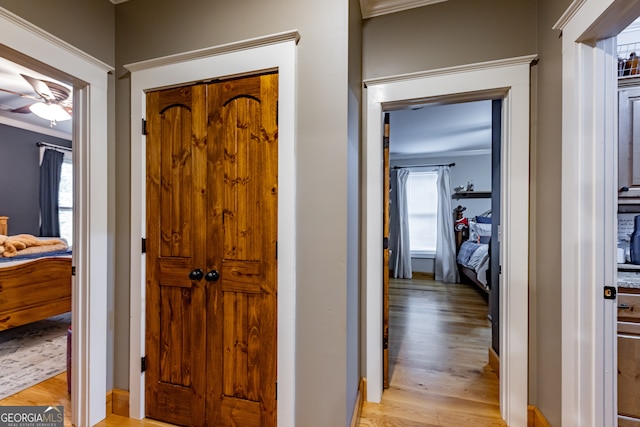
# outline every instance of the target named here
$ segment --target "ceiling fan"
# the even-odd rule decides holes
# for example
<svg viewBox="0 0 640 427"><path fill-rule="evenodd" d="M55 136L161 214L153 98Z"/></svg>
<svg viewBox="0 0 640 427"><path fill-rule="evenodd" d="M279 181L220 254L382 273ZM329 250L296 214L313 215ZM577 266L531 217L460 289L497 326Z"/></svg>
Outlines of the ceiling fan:
<svg viewBox="0 0 640 427"><path fill-rule="evenodd" d="M31 77L24 74L20 74L33 88L38 97L6 89L0 88L0 91L9 93L37 101L33 103L9 110L14 113L33 113L42 118L50 121L50 125L54 126L58 121L71 120L72 104L70 99L71 91L70 89L58 83Z"/></svg>

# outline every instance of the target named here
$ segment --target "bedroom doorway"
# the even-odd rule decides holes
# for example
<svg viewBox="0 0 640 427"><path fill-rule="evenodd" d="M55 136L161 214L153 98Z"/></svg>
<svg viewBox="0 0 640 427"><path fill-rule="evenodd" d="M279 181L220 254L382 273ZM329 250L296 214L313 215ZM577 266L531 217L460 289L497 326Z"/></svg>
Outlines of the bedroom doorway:
<svg viewBox="0 0 640 427"><path fill-rule="evenodd" d="M76 217L73 262L76 274L72 278L73 297L72 310L74 339L72 349L74 367L73 371L71 400L73 424L81 427L96 424L105 417L104 397L106 393L108 355L107 342L104 331L108 330L107 319L109 250L106 237L108 230L108 155L107 102L108 75L113 68L0 7L0 50L3 57L20 61L37 71L50 75L72 85L75 104L73 133L77 192L74 202ZM92 198L85 197L88 191L92 192ZM92 361L90 370L88 360Z"/></svg>
<svg viewBox="0 0 640 427"><path fill-rule="evenodd" d="M58 73L55 78L45 69L34 70L33 60L3 49L0 53L0 172L1 181L9 183L0 189L0 204L3 208L5 231L0 225L0 233L16 243L14 254L0 254L0 269L3 286L0 321L0 364L4 379L0 388L0 398L17 400L46 386L48 395L70 408L71 358L69 343L71 338L72 292L73 203L74 199L72 142L72 86ZM67 411L67 419L71 421L71 414ZM52 99L50 104L45 103L44 99Z"/></svg>
<svg viewBox="0 0 640 427"><path fill-rule="evenodd" d="M500 408L503 419L511 426L525 426L527 422L528 312L528 238L528 223L529 95L530 65L536 55L440 70L428 71L407 76L387 77L365 81L367 104L365 122L365 205L367 214L365 222L366 253L365 257L367 290L366 295L366 351L367 401L380 402L383 388L382 333L382 257L378 257L383 227L383 196L380 184L383 178L382 163L382 112L395 106L408 104L417 99L435 101L466 101L496 98L503 98L503 107L502 180L501 193L505 196L500 206L503 217L501 235L502 250L501 258L509 261L501 263L505 290L500 295L502 309L500 326L502 339L500 353ZM508 304L510 311L503 310Z"/></svg>
<svg viewBox="0 0 640 427"><path fill-rule="evenodd" d="M385 212L384 237L390 243L384 246L385 271L383 296L384 387L389 388L392 379L394 389L412 387L402 377L406 370L418 365L426 366L410 376L428 389L441 378L452 385L456 382L445 380L460 362L474 385L487 384L487 389L494 388L496 393L489 393L487 403L498 407L499 335L499 242L497 238L500 214L500 152L502 128L502 98L463 102L413 103L384 112L385 180L383 194L390 199L383 206L392 213ZM445 338L456 328L455 317L474 325L460 345L469 347L461 354L454 352L445 358L433 356L457 347ZM431 343L423 349L417 340L424 342L413 324L420 324L443 337L443 341L427 340ZM450 216L450 229L443 233L439 229L441 215ZM435 251L445 252L450 250L443 267L442 255L436 274ZM461 211L460 228L454 232L454 213L457 209ZM453 395L463 391L453 386L444 394ZM422 314L412 313L416 304L425 310ZM463 332L461 328L451 339L458 340ZM401 372L393 380L396 363ZM410 317L413 321L404 323L398 319ZM432 381L424 381L424 372ZM477 347L485 345L479 355ZM470 248L478 250L473 257ZM441 238L451 243L442 245Z"/></svg>

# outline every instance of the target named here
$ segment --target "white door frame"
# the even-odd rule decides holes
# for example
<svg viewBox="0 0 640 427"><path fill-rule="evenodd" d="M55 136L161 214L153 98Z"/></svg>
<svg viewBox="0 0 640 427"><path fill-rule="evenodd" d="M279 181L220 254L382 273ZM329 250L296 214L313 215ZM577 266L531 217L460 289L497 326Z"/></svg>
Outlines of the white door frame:
<svg viewBox="0 0 640 427"><path fill-rule="evenodd" d="M562 135L562 403L562 425L568 427L617 427L617 380L616 301L603 299L603 286L616 286L617 190L617 59L615 36L640 14L640 0L575 0L553 28L562 31L563 128Z"/></svg>
<svg viewBox="0 0 640 427"><path fill-rule="evenodd" d="M107 197L108 191L107 160L107 99L108 73L113 71L112 67L94 58L10 12L0 7L0 44L47 65L69 77L74 88L73 129L73 144L75 197L74 204L74 244L73 263L77 268L73 282L72 314L73 330L72 422L81 427L94 425L106 417L107 343L107 289L108 263ZM35 63L27 65L37 71L46 73L51 71Z"/></svg>
<svg viewBox="0 0 640 427"><path fill-rule="evenodd" d="M273 35L132 64L124 66L131 72L131 245L132 251L131 272L130 367L130 418L141 419L145 417L145 400L144 373L141 374L140 362L145 353L145 254L138 257L132 255L141 248L141 239L145 236L146 208L145 175L146 171L145 138L142 134L141 122L146 115L146 92L155 89L179 86L195 82L257 73L262 71L277 70L279 74L278 175L278 341L277 345L278 397L278 426L294 426L295 422L295 236L296 229L295 214L295 98L296 76L296 45L300 37L296 30Z"/></svg>
<svg viewBox="0 0 640 427"><path fill-rule="evenodd" d="M502 284L500 294L500 355L500 399L501 413L507 424L513 427L525 427L527 422L528 364L528 323L529 187L530 65L536 55L514 58L365 81L364 144L365 225L366 349L367 401L380 402L382 395L382 284L383 262L382 258L383 202L382 116L385 105L423 99L445 99L461 95L470 100L503 97L502 165L501 246Z"/></svg>

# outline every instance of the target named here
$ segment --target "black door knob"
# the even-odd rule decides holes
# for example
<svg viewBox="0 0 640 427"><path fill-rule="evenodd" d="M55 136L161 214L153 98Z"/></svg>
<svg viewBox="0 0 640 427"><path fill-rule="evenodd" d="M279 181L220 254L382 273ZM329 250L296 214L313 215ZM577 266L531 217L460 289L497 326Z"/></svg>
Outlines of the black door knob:
<svg viewBox="0 0 640 427"><path fill-rule="evenodd" d="M218 280L220 276L217 270L210 270L205 276L205 280L210 282L214 282Z"/></svg>
<svg viewBox="0 0 640 427"><path fill-rule="evenodd" d="M202 270L198 268L190 272L189 275L190 280L200 280L203 278L204 274Z"/></svg>

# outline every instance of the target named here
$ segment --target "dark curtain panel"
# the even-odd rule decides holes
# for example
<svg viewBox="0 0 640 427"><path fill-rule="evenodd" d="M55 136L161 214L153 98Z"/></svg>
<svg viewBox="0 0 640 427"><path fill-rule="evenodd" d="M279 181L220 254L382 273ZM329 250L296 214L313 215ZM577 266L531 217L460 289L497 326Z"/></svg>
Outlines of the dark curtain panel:
<svg viewBox="0 0 640 427"><path fill-rule="evenodd" d="M62 165L64 158L64 153L51 149L46 149L44 153L42 163L40 167L40 206L41 220L40 235L50 237L60 237L60 230L58 210L59 205L58 202Z"/></svg>

